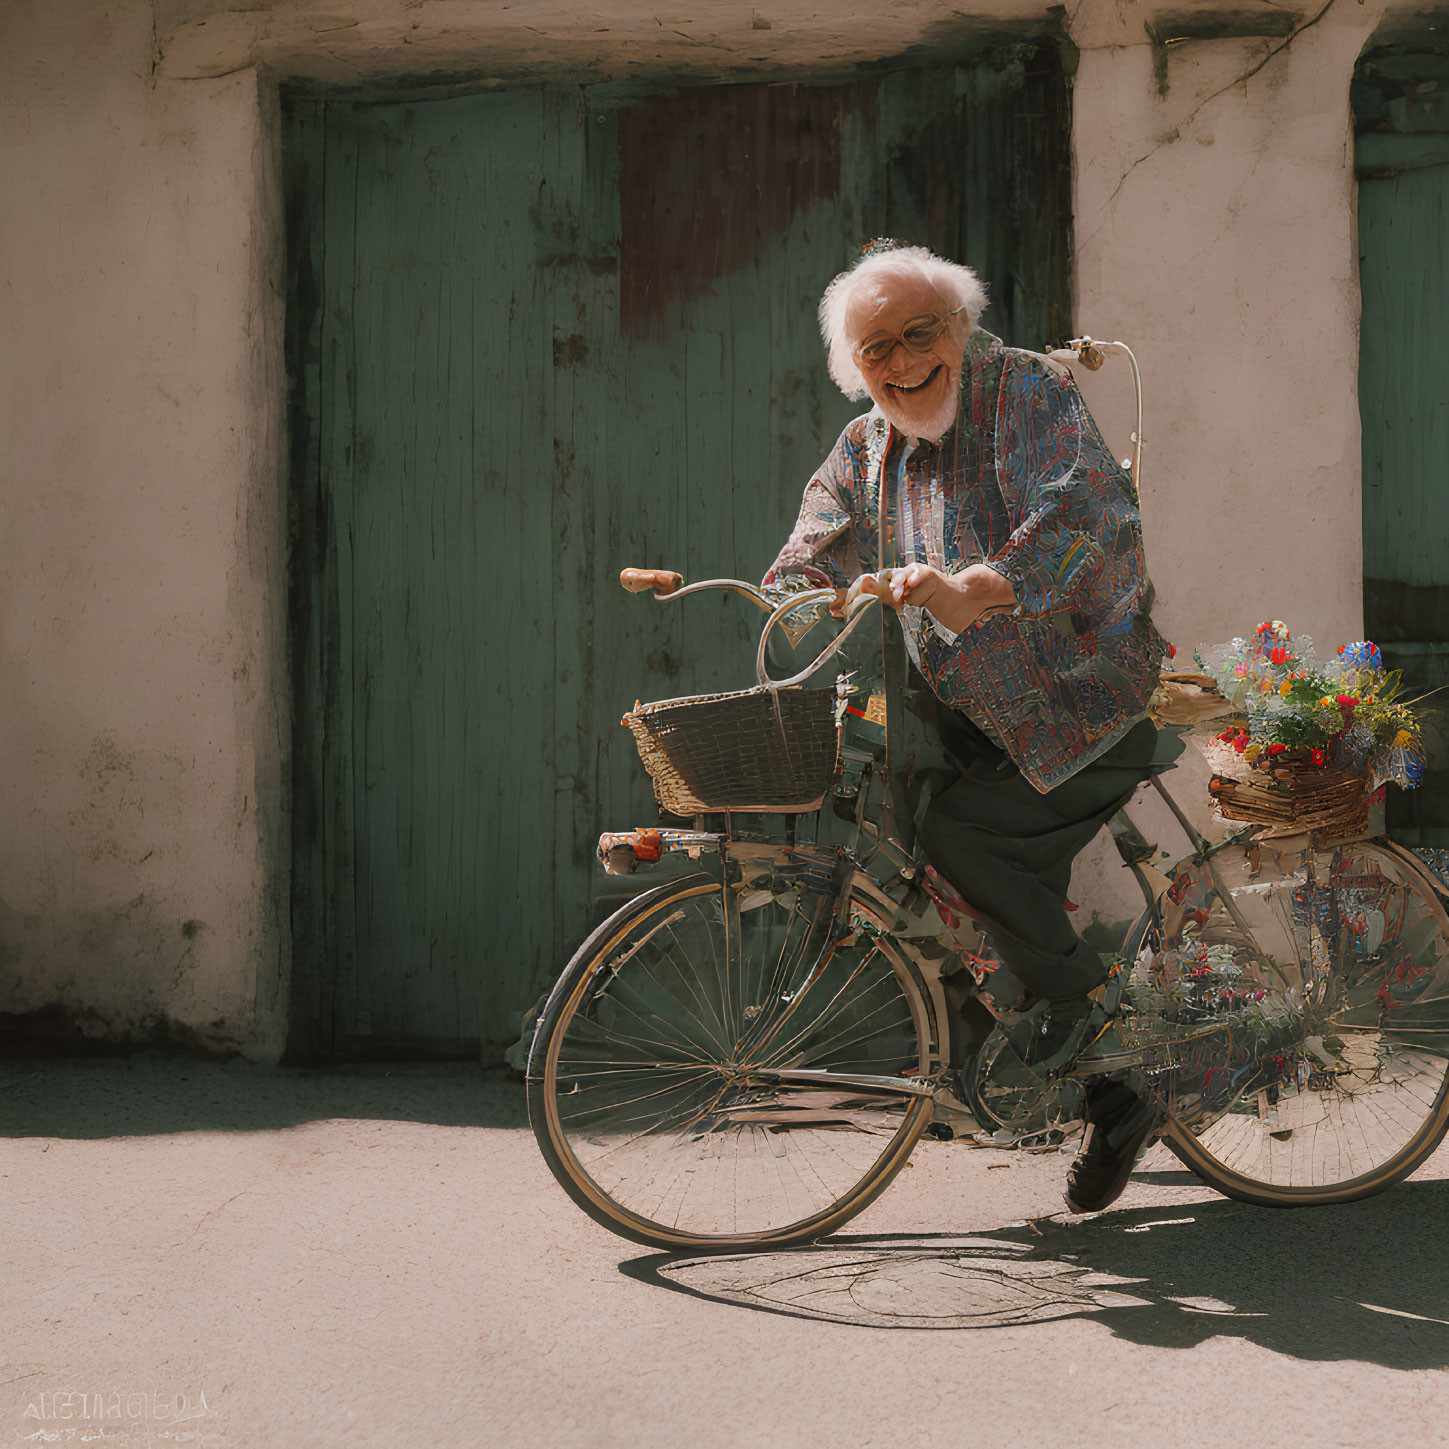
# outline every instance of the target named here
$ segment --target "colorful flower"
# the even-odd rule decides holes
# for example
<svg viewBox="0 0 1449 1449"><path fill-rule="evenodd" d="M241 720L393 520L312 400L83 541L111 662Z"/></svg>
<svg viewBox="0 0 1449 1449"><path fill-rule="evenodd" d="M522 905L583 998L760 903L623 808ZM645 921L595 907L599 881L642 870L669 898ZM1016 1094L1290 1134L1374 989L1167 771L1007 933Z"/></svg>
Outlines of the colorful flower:
<svg viewBox="0 0 1449 1449"><path fill-rule="evenodd" d="M1199 665L1213 674L1221 690L1247 716L1245 729L1236 725L1218 738L1244 756L1248 767L1261 768L1282 754L1321 769L1327 766L1363 773L1371 791L1388 779L1407 789L1419 783L1425 768L1423 741L1411 709L1399 702L1398 674L1385 673L1381 652L1367 640L1343 646L1335 658L1321 659L1307 634L1294 639L1283 620L1263 620L1250 637L1193 653Z"/></svg>
<svg viewBox="0 0 1449 1449"><path fill-rule="evenodd" d="M1382 655L1377 646L1370 641L1359 641L1342 647L1338 652L1346 663L1365 669L1376 670L1383 670Z"/></svg>

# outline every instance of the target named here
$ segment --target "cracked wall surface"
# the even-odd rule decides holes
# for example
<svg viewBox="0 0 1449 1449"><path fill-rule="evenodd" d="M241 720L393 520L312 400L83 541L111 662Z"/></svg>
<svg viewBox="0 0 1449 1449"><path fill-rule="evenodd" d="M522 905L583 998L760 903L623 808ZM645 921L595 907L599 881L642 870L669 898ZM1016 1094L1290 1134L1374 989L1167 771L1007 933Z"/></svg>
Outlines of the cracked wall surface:
<svg viewBox="0 0 1449 1449"><path fill-rule="evenodd" d="M1074 98L1078 322L1096 335L1125 335L1137 346L1147 374L1148 406L1143 481L1147 548L1159 581L1161 627L1181 647L1229 636L1265 615L1281 616L1327 643L1357 637L1361 629L1360 436L1356 389L1359 305L1354 237L1353 143L1347 93L1356 59L1385 16L1385 6L1341 2L1304 8L1289 36L1210 36L1169 46L1165 88L1158 88L1150 36L1088 21L1096 9L1083 3L1072 14L1081 56ZM1110 432L1121 437L1131 426L1121 395L1100 375L1087 382L1088 395Z"/></svg>
<svg viewBox="0 0 1449 1449"><path fill-rule="evenodd" d="M10 8L0 70L3 320L0 487L0 720L5 808L0 814L0 1013L61 1012L96 1036L191 1030L216 1048L267 1057L280 1051L287 968L286 719L281 228L276 135L278 81L368 91L518 83L520 78L728 80L849 74L899 55L942 55L1054 23L1049 5L989 0L964 12L939 3L677 6L466 3L460 0L159 1L152 7L27 0ZM1163 632L1185 649L1276 613L1327 642L1354 637L1361 626L1354 181L1348 90L1355 60L1375 33L1435 21L1387 2L1152 6L1121 0L1071 0L1062 21L1078 53L1074 89L1076 327L1133 343L1147 371L1144 519ZM1073 897L1108 921L1130 914L1130 888L1106 846L1083 862ZM1127 379L1111 366L1082 384L1111 441L1126 454L1130 426Z"/></svg>

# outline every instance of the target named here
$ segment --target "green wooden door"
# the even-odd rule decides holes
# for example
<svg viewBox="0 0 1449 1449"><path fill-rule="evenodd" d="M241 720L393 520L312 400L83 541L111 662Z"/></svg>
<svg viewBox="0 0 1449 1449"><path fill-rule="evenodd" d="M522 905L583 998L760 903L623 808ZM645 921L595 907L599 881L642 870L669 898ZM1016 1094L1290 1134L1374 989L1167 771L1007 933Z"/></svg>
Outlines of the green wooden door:
<svg viewBox="0 0 1449 1449"><path fill-rule="evenodd" d="M1363 435L1363 530L1366 633L1382 645L1388 667L1401 669L1412 693L1449 684L1449 371L1444 364L1449 318L1449 56L1397 50L1363 57L1354 81L1362 320L1359 387ZM1389 791L1389 830L1406 843L1449 847L1449 714L1436 699L1424 709L1431 770L1416 792Z"/></svg>
<svg viewBox="0 0 1449 1449"><path fill-rule="evenodd" d="M514 91L407 104L294 99L287 106L293 496L294 842L294 1051L497 1053L608 901L592 852L599 831L658 819L621 715L636 700L750 683L754 613L738 601L665 609L617 589L624 564L671 566L692 577L761 574L788 532L804 483L855 408L828 383L813 314L822 288L873 234L909 236L976 263L995 291L987 322L1014 342L1034 346L1067 334L1068 184L1065 84L1054 49L1012 47L974 65L898 72L848 86L749 85L642 95L636 90Z"/></svg>

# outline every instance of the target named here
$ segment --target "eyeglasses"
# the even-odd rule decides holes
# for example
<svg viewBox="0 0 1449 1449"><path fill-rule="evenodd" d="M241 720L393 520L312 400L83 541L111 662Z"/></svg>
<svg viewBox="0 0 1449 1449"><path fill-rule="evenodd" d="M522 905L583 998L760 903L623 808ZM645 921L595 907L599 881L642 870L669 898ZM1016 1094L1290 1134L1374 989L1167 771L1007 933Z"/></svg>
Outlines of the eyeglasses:
<svg viewBox="0 0 1449 1449"><path fill-rule="evenodd" d="M878 337L856 346L855 355L860 362L873 366L884 362L897 346L903 346L908 352L919 355L928 352L947 330L955 316L965 309L963 305L954 309L941 319L930 318L913 322L897 337Z"/></svg>

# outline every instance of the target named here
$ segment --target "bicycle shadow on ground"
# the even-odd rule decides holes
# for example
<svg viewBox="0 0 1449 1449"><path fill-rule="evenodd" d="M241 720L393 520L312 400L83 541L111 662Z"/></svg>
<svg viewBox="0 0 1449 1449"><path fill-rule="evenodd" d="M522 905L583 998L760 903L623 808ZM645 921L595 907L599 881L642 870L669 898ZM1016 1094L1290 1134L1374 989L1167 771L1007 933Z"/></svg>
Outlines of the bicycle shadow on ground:
<svg viewBox="0 0 1449 1449"><path fill-rule="evenodd" d="M970 1235L839 1236L800 1250L717 1256L654 1254L621 1263L621 1272L643 1283L754 1310L880 1329L988 1329L1087 1316L1108 1326L1118 1337L1143 1345L1191 1349L1216 1336L1241 1338L1286 1356L1313 1361L1357 1360L1403 1370L1449 1368L1449 1248L1437 1226L1449 1211L1449 1180L1407 1183L1362 1203L1295 1211L1262 1210L1224 1200L1108 1213L1084 1221L1046 1219Z"/></svg>

